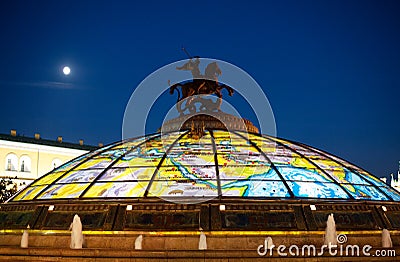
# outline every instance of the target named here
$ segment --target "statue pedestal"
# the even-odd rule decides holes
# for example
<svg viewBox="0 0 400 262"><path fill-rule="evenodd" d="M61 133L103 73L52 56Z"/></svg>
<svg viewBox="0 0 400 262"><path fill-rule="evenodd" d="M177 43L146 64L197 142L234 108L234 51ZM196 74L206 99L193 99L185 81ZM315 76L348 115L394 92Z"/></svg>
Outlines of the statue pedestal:
<svg viewBox="0 0 400 262"><path fill-rule="evenodd" d="M246 119L240 118L236 116L222 112L209 112L205 113L200 113L184 115L164 122L164 123L161 129L163 132L167 132L181 130L185 130L193 128L215 129L226 130L232 130L243 131L251 133L259 133L258 128L252 124L252 122Z"/></svg>

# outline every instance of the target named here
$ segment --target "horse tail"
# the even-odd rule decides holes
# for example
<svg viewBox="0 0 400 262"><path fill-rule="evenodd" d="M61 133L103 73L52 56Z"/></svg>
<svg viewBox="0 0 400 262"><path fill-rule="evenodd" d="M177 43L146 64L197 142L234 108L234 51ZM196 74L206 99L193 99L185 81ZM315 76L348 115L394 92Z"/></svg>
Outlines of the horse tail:
<svg viewBox="0 0 400 262"><path fill-rule="evenodd" d="M177 101L178 103L181 99L181 93L179 89L177 87L176 89L178 94Z"/></svg>
<svg viewBox="0 0 400 262"><path fill-rule="evenodd" d="M228 86L227 90L228 90L230 96L232 96L235 92L235 91L232 87Z"/></svg>
<svg viewBox="0 0 400 262"><path fill-rule="evenodd" d="M179 89L178 86L180 84L175 84L171 86L170 87L169 93L172 94L174 94L172 93L176 90L178 94L177 102L179 102L181 98L181 94ZM167 82L170 84L170 81Z"/></svg>

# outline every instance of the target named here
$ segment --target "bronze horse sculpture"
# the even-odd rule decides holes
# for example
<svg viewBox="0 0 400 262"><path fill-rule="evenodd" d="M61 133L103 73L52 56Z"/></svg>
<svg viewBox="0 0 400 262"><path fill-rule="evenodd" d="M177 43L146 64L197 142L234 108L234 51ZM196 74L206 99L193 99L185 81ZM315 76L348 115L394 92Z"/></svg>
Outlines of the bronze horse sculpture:
<svg viewBox="0 0 400 262"><path fill-rule="evenodd" d="M198 66L200 62L199 58L191 59L181 67L177 67L177 70L191 71L193 77L193 81L182 83L177 83L171 86L170 87L170 94L173 94L176 89L178 94L177 103L177 107L178 111L182 114L187 107L191 113L195 110L193 105L191 105L194 100L188 97L199 95L209 95L214 94L220 99L222 99L222 89L226 89L231 97L235 91L227 85L218 83L218 76L222 74L221 70L216 62L209 63L205 70L205 75L201 75L200 71ZM178 103L187 98L186 106L184 110L181 109L181 103ZM181 91L182 92L178 91L180 86Z"/></svg>

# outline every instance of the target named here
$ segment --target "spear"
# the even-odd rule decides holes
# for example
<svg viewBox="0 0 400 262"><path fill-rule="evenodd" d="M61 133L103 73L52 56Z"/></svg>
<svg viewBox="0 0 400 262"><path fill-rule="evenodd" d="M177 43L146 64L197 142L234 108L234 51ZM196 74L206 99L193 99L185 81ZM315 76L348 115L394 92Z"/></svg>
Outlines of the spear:
<svg viewBox="0 0 400 262"><path fill-rule="evenodd" d="M189 59L192 59L192 57L184 47L182 47L182 51L187 55Z"/></svg>

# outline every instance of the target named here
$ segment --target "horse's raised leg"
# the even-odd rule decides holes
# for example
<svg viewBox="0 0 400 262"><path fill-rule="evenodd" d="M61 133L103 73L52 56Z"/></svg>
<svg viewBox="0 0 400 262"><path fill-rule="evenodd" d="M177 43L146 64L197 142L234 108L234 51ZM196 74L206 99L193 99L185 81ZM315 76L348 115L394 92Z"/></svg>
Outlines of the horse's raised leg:
<svg viewBox="0 0 400 262"><path fill-rule="evenodd" d="M205 81L201 83L197 89L197 94L200 94L200 90L205 86L206 82Z"/></svg>
<svg viewBox="0 0 400 262"><path fill-rule="evenodd" d="M222 110L220 109L222 102L222 97L218 98L218 100L216 102L217 106L217 110L218 112L222 112Z"/></svg>
<svg viewBox="0 0 400 262"><path fill-rule="evenodd" d="M185 115L184 114L184 111L186 108L182 110L182 106L183 100L179 101L176 103L176 108L180 115L181 116Z"/></svg>

